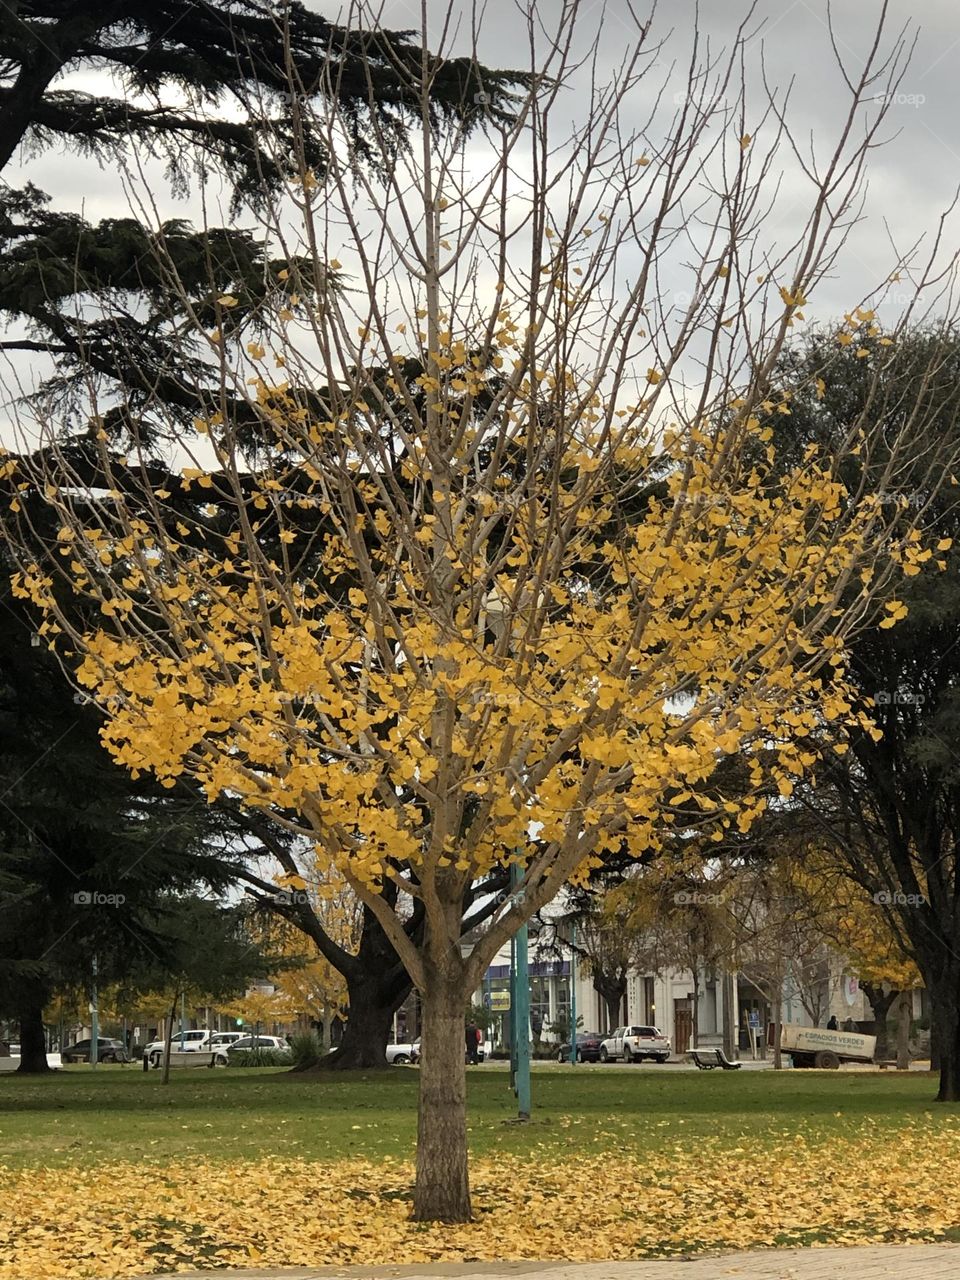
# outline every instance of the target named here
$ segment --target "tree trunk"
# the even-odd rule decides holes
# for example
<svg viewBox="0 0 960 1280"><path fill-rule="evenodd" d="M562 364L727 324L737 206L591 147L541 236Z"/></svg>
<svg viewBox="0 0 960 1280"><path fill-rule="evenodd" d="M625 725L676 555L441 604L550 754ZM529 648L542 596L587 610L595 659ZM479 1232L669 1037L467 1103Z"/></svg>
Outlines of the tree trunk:
<svg viewBox="0 0 960 1280"><path fill-rule="evenodd" d="M334 1015L332 1010L329 1006L325 1006L323 1012L321 1023L321 1047L323 1052L327 1053L331 1051L333 1047L332 1034L333 1029Z"/></svg>
<svg viewBox="0 0 960 1280"><path fill-rule="evenodd" d="M432 973L422 994L423 1001L417 1154L413 1217L414 1221L469 1222L472 1216L469 1187L467 1153L464 1011L469 994L460 980Z"/></svg>
<svg viewBox="0 0 960 1280"><path fill-rule="evenodd" d="M775 1070L782 1070L781 1034L782 1028L782 980L774 991L772 1005L774 1033L773 1060Z"/></svg>
<svg viewBox="0 0 960 1280"><path fill-rule="evenodd" d="M606 1031L611 1032L620 1026L623 1001L627 988L627 979L609 975L595 973L593 979L593 986L604 1002L606 1010L607 1024Z"/></svg>
<svg viewBox="0 0 960 1280"><path fill-rule="evenodd" d="M349 1010L339 1045L306 1071L349 1070L369 1070L387 1067L386 1048L391 1032L394 1013L409 995L412 985L404 970L390 974L386 980L381 976L371 978L368 973L347 982Z"/></svg>
<svg viewBox="0 0 960 1280"><path fill-rule="evenodd" d="M902 991L899 996L898 1005L897 1046L897 1070L909 1070L909 1045L910 1027L912 1016L912 994L908 991Z"/></svg>
<svg viewBox="0 0 960 1280"><path fill-rule="evenodd" d="M877 1039L876 1056L879 1061L890 1057L888 1016L890 1009L900 993L896 991L885 991L879 986L861 981L861 987L867 996L874 1014L875 1032Z"/></svg>
<svg viewBox="0 0 960 1280"><path fill-rule="evenodd" d="M16 1073L33 1074L45 1073L50 1070L47 1059L45 1034L43 1023L44 992L40 984L34 981L24 980L18 995L17 1010L20 1029L21 1060Z"/></svg>
<svg viewBox="0 0 960 1280"><path fill-rule="evenodd" d="M161 1083L166 1086L169 1082L170 1060L176 1013L176 1009L179 992L175 992L168 1020L168 1026L162 1061L162 1070Z"/></svg>
<svg viewBox="0 0 960 1280"><path fill-rule="evenodd" d="M951 968L936 985L930 984L929 989L939 1057L940 1085L936 1101L951 1102L960 1102L960 993L958 976Z"/></svg>

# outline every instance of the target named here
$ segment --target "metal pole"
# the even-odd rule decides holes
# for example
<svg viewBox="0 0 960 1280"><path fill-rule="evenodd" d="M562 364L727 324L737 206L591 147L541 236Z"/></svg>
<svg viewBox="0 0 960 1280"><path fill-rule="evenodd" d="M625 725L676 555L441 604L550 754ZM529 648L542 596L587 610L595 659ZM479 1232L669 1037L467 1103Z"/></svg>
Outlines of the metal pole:
<svg viewBox="0 0 960 1280"><path fill-rule="evenodd" d="M517 1085L516 1081L517 1063L517 1036L516 1013L517 1006L516 957L516 937L510 941L510 963L509 992L510 1002L508 1016L510 1059L510 1087L516 1094Z"/></svg>
<svg viewBox="0 0 960 1280"><path fill-rule="evenodd" d="M571 1033L570 1064L575 1066L578 1060L577 1049L577 1026L576 975L576 923L572 922L570 976L570 1011Z"/></svg>
<svg viewBox="0 0 960 1280"><path fill-rule="evenodd" d="M515 973L516 1005L515 1025L517 1032L516 1063L516 1093L518 1104L518 1115L520 1119L529 1119L531 1112L530 1014L530 994L528 940L528 928L526 922L516 933L516 956ZM522 876L521 868L515 864L511 867L511 883L515 890L518 886Z"/></svg>
<svg viewBox="0 0 960 1280"><path fill-rule="evenodd" d="M91 1068L96 1068L98 1061L99 1019L98 1004L97 977L98 973L97 958L95 953L92 958L92 975L91 998L91 1028L92 1036L91 1040L90 1061Z"/></svg>

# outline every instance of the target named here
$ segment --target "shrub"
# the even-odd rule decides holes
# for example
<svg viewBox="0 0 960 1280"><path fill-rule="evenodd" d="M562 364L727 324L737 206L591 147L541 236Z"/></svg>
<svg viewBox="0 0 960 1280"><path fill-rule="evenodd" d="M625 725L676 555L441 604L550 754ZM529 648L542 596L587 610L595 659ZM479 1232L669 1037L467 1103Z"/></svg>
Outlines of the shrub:
<svg viewBox="0 0 960 1280"><path fill-rule="evenodd" d="M323 1048L316 1031L309 1031L293 1035L290 1039L290 1054L293 1065L298 1069L305 1069L316 1065L323 1055Z"/></svg>
<svg viewBox="0 0 960 1280"><path fill-rule="evenodd" d="M292 1061L290 1052L269 1047L262 1047L238 1053L228 1053L230 1066L253 1067L270 1067L290 1065Z"/></svg>

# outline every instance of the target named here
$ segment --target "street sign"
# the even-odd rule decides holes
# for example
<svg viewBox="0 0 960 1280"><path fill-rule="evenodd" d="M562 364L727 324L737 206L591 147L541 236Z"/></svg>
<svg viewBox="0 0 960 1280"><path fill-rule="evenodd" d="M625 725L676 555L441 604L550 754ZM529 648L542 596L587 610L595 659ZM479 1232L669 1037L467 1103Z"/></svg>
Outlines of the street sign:
<svg viewBox="0 0 960 1280"><path fill-rule="evenodd" d="M496 990L490 992L490 1003L489 1005L491 1012L507 1012L511 1009L510 990Z"/></svg>

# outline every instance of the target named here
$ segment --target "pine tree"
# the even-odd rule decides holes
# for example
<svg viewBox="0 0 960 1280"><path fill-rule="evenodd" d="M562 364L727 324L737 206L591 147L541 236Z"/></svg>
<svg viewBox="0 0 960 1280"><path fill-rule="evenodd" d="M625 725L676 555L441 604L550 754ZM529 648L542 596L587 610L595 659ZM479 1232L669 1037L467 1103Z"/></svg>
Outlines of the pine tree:
<svg viewBox="0 0 960 1280"><path fill-rule="evenodd" d="M422 120L419 84L429 78L430 127L457 131L464 138L485 122L506 123L530 76L488 69L472 58L425 57L413 33L337 26L301 4L284 0L106 0L37 0L0 9L0 171L18 155L72 149L100 164L122 164L133 149L166 162L169 181L179 194L214 174L232 184L237 214L246 202L257 203L286 176L274 155L301 153L322 182L327 160L322 138L310 128L306 105L319 94L337 97L357 165L383 165L383 142L396 155ZM237 226L196 231L180 221L152 231L131 217L90 223L77 213L50 210L46 196L31 185L0 194L0 309L19 331L0 343L0 350L47 354L56 367L46 386L71 406L70 391L90 376L124 386L128 412L145 415L156 400L179 407L185 419L195 412L206 382L198 348L184 364L182 347L170 342L177 322L156 270L158 235L201 314L225 291L237 298L236 325L271 297L271 272L261 244ZM112 74L117 91L95 97L59 83L64 73L93 68Z"/></svg>

